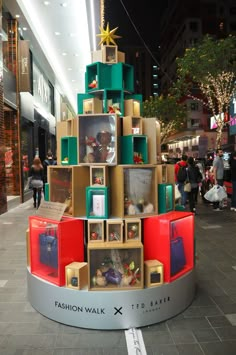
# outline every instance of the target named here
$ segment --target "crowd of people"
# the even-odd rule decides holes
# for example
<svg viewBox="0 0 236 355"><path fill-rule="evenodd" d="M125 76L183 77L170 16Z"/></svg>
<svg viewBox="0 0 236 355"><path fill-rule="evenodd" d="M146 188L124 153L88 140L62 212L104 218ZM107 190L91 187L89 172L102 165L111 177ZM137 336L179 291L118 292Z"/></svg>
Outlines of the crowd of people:
<svg viewBox="0 0 236 355"><path fill-rule="evenodd" d="M179 202L184 210L186 209L188 204L191 212L196 213L196 205L200 194L204 202L208 202L204 197L205 193L215 185L220 186L224 186L224 174L225 170L223 156L223 150L220 148L216 150L214 159L211 154L204 162L193 158L183 154L181 160L175 163L175 182L178 187L181 197ZM229 166L232 185L231 203L230 208L232 211L236 211L236 152L234 152L230 155ZM223 199L212 202L214 212L215 211L223 211ZM186 170L185 177L181 171Z"/></svg>

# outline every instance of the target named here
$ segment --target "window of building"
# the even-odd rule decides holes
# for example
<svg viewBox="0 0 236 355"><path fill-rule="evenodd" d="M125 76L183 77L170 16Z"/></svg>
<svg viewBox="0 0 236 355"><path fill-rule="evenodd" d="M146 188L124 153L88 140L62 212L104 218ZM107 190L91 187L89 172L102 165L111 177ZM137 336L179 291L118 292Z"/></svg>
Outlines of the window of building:
<svg viewBox="0 0 236 355"><path fill-rule="evenodd" d="M236 7L231 7L229 10L230 15L236 15Z"/></svg>
<svg viewBox="0 0 236 355"><path fill-rule="evenodd" d="M236 31L236 22L231 22L229 26L230 27L230 31Z"/></svg>
<svg viewBox="0 0 236 355"><path fill-rule="evenodd" d="M198 22L194 21L190 21L192 22L189 22L189 29L193 32L197 32L199 27L199 26Z"/></svg>
<svg viewBox="0 0 236 355"><path fill-rule="evenodd" d="M196 102L191 102L190 105L190 110L193 111L198 111L199 109L199 104Z"/></svg>
<svg viewBox="0 0 236 355"><path fill-rule="evenodd" d="M200 119L191 119L191 127L199 127L200 125Z"/></svg>

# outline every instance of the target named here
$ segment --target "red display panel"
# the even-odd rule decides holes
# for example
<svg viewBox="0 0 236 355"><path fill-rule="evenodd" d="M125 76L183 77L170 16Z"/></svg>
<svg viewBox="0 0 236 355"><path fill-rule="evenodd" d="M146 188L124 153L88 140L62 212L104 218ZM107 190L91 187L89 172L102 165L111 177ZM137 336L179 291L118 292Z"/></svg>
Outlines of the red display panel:
<svg viewBox="0 0 236 355"><path fill-rule="evenodd" d="M30 240L30 251L31 273L58 286L65 286L65 266L73 262L84 262L84 221L82 220L71 218L64 218L60 221L53 220L35 216L29 216Z"/></svg>
<svg viewBox="0 0 236 355"><path fill-rule="evenodd" d="M170 211L172 212L151 217L145 218L143 222L144 230L144 260L159 260L164 266L164 282L171 282L193 269L194 265L194 215L190 212ZM181 265L176 265L175 260L183 264ZM173 252L176 255L174 260Z"/></svg>

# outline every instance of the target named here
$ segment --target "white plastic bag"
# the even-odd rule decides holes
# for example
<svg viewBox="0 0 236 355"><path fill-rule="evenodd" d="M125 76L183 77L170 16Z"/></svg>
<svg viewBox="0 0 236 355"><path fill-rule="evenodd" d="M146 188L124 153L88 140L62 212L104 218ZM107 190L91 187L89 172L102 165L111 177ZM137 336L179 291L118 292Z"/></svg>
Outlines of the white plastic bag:
<svg viewBox="0 0 236 355"><path fill-rule="evenodd" d="M227 197L227 195L224 188L222 186L218 185L214 185L210 190L205 193L204 198L211 202L214 202L221 201Z"/></svg>
<svg viewBox="0 0 236 355"><path fill-rule="evenodd" d="M178 185L175 185L175 200L179 200L181 197L180 190L179 192Z"/></svg>

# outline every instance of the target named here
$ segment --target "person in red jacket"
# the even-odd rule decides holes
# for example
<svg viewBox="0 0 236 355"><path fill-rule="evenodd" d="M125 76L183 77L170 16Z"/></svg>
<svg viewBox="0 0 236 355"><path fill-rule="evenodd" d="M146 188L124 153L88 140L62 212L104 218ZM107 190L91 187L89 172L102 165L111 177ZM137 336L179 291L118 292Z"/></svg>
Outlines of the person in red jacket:
<svg viewBox="0 0 236 355"><path fill-rule="evenodd" d="M187 155L184 155L183 153L181 160L175 164L175 182L178 186L179 192L180 190L181 198L181 205L185 207L187 198L187 194L184 190L184 184L186 179L180 181L178 177L178 173L180 168L180 166L184 166L187 170L187 159L188 159Z"/></svg>

